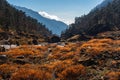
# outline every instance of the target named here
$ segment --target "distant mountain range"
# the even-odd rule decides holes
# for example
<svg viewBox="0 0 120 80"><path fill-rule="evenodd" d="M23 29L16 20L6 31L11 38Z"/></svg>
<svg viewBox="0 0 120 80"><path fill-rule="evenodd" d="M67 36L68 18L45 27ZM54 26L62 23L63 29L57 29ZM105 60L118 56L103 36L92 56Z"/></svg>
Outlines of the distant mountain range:
<svg viewBox="0 0 120 80"><path fill-rule="evenodd" d="M62 31L66 30L68 27L68 25L61 21L58 21L53 19L47 18L41 15L37 12L30 9L28 9L24 7L15 6L16 9L21 10L24 12L25 12L26 15L38 20L38 22L39 22L45 25L47 29L48 28L51 32L52 30L53 35L54 34L60 35Z"/></svg>

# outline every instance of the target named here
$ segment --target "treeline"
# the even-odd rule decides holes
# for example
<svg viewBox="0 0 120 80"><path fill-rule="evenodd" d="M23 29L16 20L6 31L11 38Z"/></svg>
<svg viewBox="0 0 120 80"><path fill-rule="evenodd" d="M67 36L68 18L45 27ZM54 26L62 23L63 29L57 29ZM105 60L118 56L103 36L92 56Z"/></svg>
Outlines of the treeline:
<svg viewBox="0 0 120 80"><path fill-rule="evenodd" d="M120 30L120 0L114 0L113 2L108 4L107 6L100 8L96 8L96 9L91 11L88 15L84 15L80 17L75 18L75 23L71 24L69 29L68 29L64 32L63 32L61 36L62 36L62 38L66 39L78 34L83 35L91 35L93 36L99 33L109 31L113 31Z"/></svg>
<svg viewBox="0 0 120 80"><path fill-rule="evenodd" d="M51 35L51 33L47 28L46 30L45 25L41 25L43 24L36 22L38 21L28 16L26 16L24 12L18 10L13 7L5 0L0 0L0 28L4 30L5 31L13 30L17 32L21 32L22 30L22 32L31 33L38 33L42 35Z"/></svg>

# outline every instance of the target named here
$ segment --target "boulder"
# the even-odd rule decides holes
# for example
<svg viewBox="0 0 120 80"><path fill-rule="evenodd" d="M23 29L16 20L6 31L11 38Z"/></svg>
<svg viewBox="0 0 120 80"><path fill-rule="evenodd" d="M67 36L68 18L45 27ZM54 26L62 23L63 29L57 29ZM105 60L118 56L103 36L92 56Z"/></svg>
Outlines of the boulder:
<svg viewBox="0 0 120 80"><path fill-rule="evenodd" d="M0 47L0 52L5 52L6 51L5 47Z"/></svg>
<svg viewBox="0 0 120 80"><path fill-rule="evenodd" d="M5 55L0 55L0 60L6 61L7 60L7 56Z"/></svg>
<svg viewBox="0 0 120 80"><path fill-rule="evenodd" d="M35 39L34 38L32 42L34 45L38 45L38 41Z"/></svg>
<svg viewBox="0 0 120 80"><path fill-rule="evenodd" d="M23 65L29 62L26 61L21 59L17 59L12 62L14 63Z"/></svg>
<svg viewBox="0 0 120 80"><path fill-rule="evenodd" d="M6 55L0 55L0 64L2 64L6 63L7 59L8 59Z"/></svg>
<svg viewBox="0 0 120 80"><path fill-rule="evenodd" d="M52 43L56 43L61 41L60 37L56 36L52 36L49 40L48 42Z"/></svg>
<svg viewBox="0 0 120 80"><path fill-rule="evenodd" d="M72 42L79 41L80 37L80 35L76 35L74 36L70 37L72 38L67 39L68 42Z"/></svg>
<svg viewBox="0 0 120 80"><path fill-rule="evenodd" d="M26 57L22 56L17 56L16 58L20 59L24 59Z"/></svg>
<svg viewBox="0 0 120 80"><path fill-rule="evenodd" d="M89 36L84 34L85 35L81 34L83 35L75 35L67 39L68 42L72 42L81 41L86 41L91 39L92 37L93 36Z"/></svg>

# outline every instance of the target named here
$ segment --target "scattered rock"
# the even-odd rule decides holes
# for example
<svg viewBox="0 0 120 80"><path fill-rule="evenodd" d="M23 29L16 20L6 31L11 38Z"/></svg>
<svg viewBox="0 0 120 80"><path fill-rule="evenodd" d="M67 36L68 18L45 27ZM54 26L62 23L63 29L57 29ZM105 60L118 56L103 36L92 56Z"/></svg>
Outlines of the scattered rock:
<svg viewBox="0 0 120 80"><path fill-rule="evenodd" d="M20 59L24 59L26 57L22 56L17 56L16 58Z"/></svg>
<svg viewBox="0 0 120 80"><path fill-rule="evenodd" d="M116 40L120 40L120 31L108 31L106 32L97 34L96 38L108 38Z"/></svg>
<svg viewBox="0 0 120 80"><path fill-rule="evenodd" d="M52 49L50 48L48 48L48 53L51 53L52 51Z"/></svg>
<svg viewBox="0 0 120 80"><path fill-rule="evenodd" d="M4 60L3 61L7 60L7 56L5 55L0 55L0 60Z"/></svg>
<svg viewBox="0 0 120 80"><path fill-rule="evenodd" d="M61 41L60 37L56 36L52 36L49 41L51 43L56 43Z"/></svg>
<svg viewBox="0 0 120 80"><path fill-rule="evenodd" d="M32 42L34 45L38 45L38 41L35 39L34 38Z"/></svg>
<svg viewBox="0 0 120 80"><path fill-rule="evenodd" d="M70 37L72 38L67 39L67 41L72 42L79 41L80 37L80 35L76 35L74 36Z"/></svg>
<svg viewBox="0 0 120 80"><path fill-rule="evenodd" d="M29 62L27 62L27 61L19 59L17 59L12 62L14 63L23 65Z"/></svg>
<svg viewBox="0 0 120 80"><path fill-rule="evenodd" d="M2 64L6 63L7 59L8 59L6 55L0 55L0 64Z"/></svg>
<svg viewBox="0 0 120 80"><path fill-rule="evenodd" d="M86 41L91 39L92 37L93 36L84 35L86 34L83 34L79 35L75 35L67 39L68 42L72 42L81 41Z"/></svg>
<svg viewBox="0 0 120 80"><path fill-rule="evenodd" d="M98 61L92 60L94 59L91 59L87 60L79 61L79 63L85 66L90 66L99 64L96 62Z"/></svg>
<svg viewBox="0 0 120 80"><path fill-rule="evenodd" d="M5 52L6 50L4 47L0 47L0 52Z"/></svg>

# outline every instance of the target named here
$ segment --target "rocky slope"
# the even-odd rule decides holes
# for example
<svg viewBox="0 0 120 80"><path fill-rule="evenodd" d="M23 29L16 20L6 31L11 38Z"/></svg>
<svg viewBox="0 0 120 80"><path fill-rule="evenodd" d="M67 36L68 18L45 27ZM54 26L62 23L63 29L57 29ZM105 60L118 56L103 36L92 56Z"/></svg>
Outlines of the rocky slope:
<svg viewBox="0 0 120 80"><path fill-rule="evenodd" d="M19 11L13 7L5 0L0 0L0 45L3 44L14 43L14 45L17 41L17 43L19 42L21 44L27 44L29 41L30 39L30 41L36 39L38 40L39 39L43 41L44 41L45 38L50 36L53 34L43 25L41 24L43 23L38 23L37 20L34 19L28 16L26 16L24 12L20 11Z"/></svg>
<svg viewBox="0 0 120 80"><path fill-rule="evenodd" d="M96 36L97 34L109 31L120 31L120 14L119 16L120 12L120 8L119 10L120 4L120 0L113 0L112 2L103 7L100 8L102 9L98 9L98 8L93 11L92 10L89 14L76 18L75 19L75 23L70 25L72 26L64 32L63 31L62 37L63 39L67 39L75 35L86 36L86 35L91 36ZM104 0L106 1L108 0Z"/></svg>

